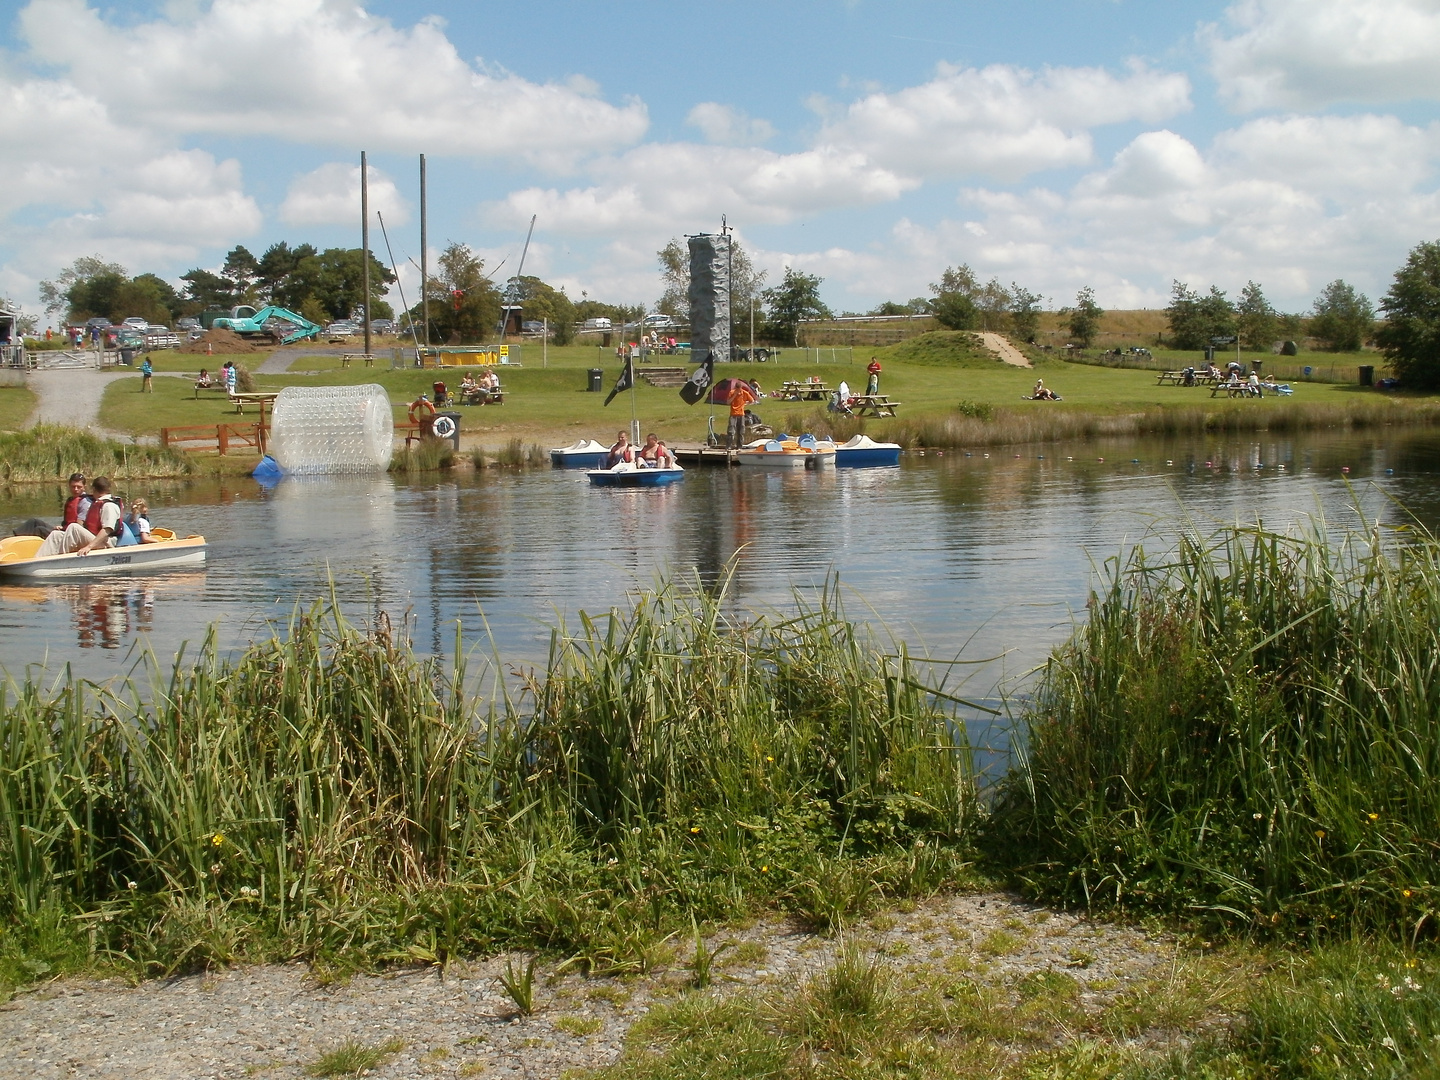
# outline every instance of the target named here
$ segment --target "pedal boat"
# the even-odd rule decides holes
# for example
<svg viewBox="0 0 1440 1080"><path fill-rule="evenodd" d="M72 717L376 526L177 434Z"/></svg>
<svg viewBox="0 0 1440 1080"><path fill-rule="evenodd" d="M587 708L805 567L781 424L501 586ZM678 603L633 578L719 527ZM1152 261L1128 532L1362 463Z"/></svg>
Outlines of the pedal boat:
<svg viewBox="0 0 1440 1080"><path fill-rule="evenodd" d="M608 455L608 448L592 440L581 440L567 447L553 448L549 451L552 467L567 469L596 469L602 467Z"/></svg>
<svg viewBox="0 0 1440 1080"><path fill-rule="evenodd" d="M83 555L73 553L42 557L36 555L43 541L38 537L7 537L0 541L0 578L9 582L104 576L117 573L144 572L204 565L208 544L203 536L194 534L181 538L165 529L152 530L156 543L106 548Z"/></svg>
<svg viewBox="0 0 1440 1080"><path fill-rule="evenodd" d="M642 467L631 463L621 462L609 469L593 469L586 471L590 482L593 486L634 488L641 487L660 487L683 480L685 472L678 464L663 468Z"/></svg>
<svg viewBox="0 0 1440 1080"><path fill-rule="evenodd" d="M735 452L736 463L743 466L788 469L819 468L834 465L836 461L836 448L832 442L818 440L812 435L807 434L796 438L781 435L769 440L758 440Z"/></svg>

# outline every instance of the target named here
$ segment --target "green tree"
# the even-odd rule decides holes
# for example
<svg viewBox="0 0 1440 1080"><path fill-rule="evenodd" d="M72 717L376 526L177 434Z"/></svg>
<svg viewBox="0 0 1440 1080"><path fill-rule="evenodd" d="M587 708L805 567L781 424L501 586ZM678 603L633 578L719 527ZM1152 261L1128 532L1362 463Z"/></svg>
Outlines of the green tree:
<svg viewBox="0 0 1440 1080"><path fill-rule="evenodd" d="M281 306L290 307L287 282L303 260L317 254L316 248L306 242L292 248L283 240L266 249L258 262L255 273L255 287L260 299ZM296 303L303 305L306 298L302 295L296 298Z"/></svg>
<svg viewBox="0 0 1440 1080"><path fill-rule="evenodd" d="M238 303L255 304L257 298L255 286L260 264L251 252L242 245L237 245L227 255L221 271L222 275L233 283L233 290Z"/></svg>
<svg viewBox="0 0 1440 1080"><path fill-rule="evenodd" d="M1279 330L1279 319L1276 312L1265 297L1260 285L1251 280L1247 282L1236 305L1236 321L1237 331L1242 347L1250 351L1268 351L1277 337Z"/></svg>
<svg viewBox="0 0 1440 1080"><path fill-rule="evenodd" d="M1014 334L1022 341L1034 343L1039 327L1039 318L1043 297L1012 282L1011 291L1012 300L1010 316Z"/></svg>
<svg viewBox="0 0 1440 1080"><path fill-rule="evenodd" d="M1206 295L1200 296L1181 281L1172 281L1172 300L1167 310L1172 346L1177 349L1202 349L1210 345L1212 338L1236 335L1236 312L1225 293L1212 285Z"/></svg>
<svg viewBox="0 0 1440 1080"><path fill-rule="evenodd" d="M144 317L151 324L169 324L173 322L176 310L181 304L180 297L170 284L151 272L121 283L113 298L112 322L132 316Z"/></svg>
<svg viewBox="0 0 1440 1080"><path fill-rule="evenodd" d="M966 330L975 328L978 318L976 296L980 288L977 278L969 266L964 264L957 268L946 268L938 282L930 284L933 296L929 303L930 308L941 325L951 330Z"/></svg>
<svg viewBox="0 0 1440 1080"><path fill-rule="evenodd" d="M50 314L67 311L70 306L70 293L75 285L101 275L108 275L123 279L129 276L123 265L104 261L99 255L78 258L68 267L64 269L52 280L42 280L39 284L39 296L45 311Z"/></svg>
<svg viewBox="0 0 1440 1080"><path fill-rule="evenodd" d="M687 323L690 317L688 294L690 279L689 248L680 238L673 238L657 253L664 290L655 308L659 312L667 314ZM748 321L752 300L759 307L762 287L768 275L767 271L758 271L741 243L732 235L731 240L731 294L732 316L736 328Z"/></svg>
<svg viewBox="0 0 1440 1080"><path fill-rule="evenodd" d="M180 277L186 283L185 298L202 311L219 310L229 310L237 303L232 282L227 278L208 270L195 268Z"/></svg>
<svg viewBox="0 0 1440 1080"><path fill-rule="evenodd" d="M1359 351L1364 340L1373 331L1374 309L1367 297L1342 280L1337 279L1326 286L1314 302L1309 327L1309 334L1316 339L1322 349L1335 352Z"/></svg>
<svg viewBox="0 0 1440 1080"><path fill-rule="evenodd" d="M1081 347L1088 347L1098 332L1101 319L1105 313L1095 300L1093 289L1087 285L1077 293L1075 305L1070 312L1068 323L1071 337L1080 343Z"/></svg>
<svg viewBox="0 0 1440 1080"><path fill-rule="evenodd" d="M465 244L452 241L446 246L438 260L435 273L426 284L431 320L431 340L453 344L480 343L488 339L500 317L500 293L484 271L484 261ZM422 316L418 303L411 311L411 318L418 323Z"/></svg>
<svg viewBox="0 0 1440 1080"><path fill-rule="evenodd" d="M1012 294L1000 284L997 279L993 278L976 292L974 299L982 330L1000 330L1006 325L1013 302Z"/></svg>
<svg viewBox="0 0 1440 1080"><path fill-rule="evenodd" d="M96 317L103 317L113 321L127 317L128 313L122 311L118 302L119 290L130 280L124 272L107 271L74 281L66 292L65 298L69 321L77 323Z"/></svg>
<svg viewBox="0 0 1440 1080"><path fill-rule="evenodd" d="M364 264L362 250L333 248L300 259L295 268L285 279L282 289L287 301L283 306L304 313L307 302L313 300L331 319L359 318L363 310L364 288ZM383 298L386 288L396 280L390 271L371 252L370 257L370 305L372 318L391 318L394 310Z"/></svg>
<svg viewBox="0 0 1440 1080"><path fill-rule="evenodd" d="M1379 303L1385 319L1375 333L1375 341L1385 356L1392 371L1405 385L1418 389L1440 389L1440 241L1423 242L1411 250L1404 265L1396 271L1390 288Z"/></svg>
<svg viewBox="0 0 1440 1080"><path fill-rule="evenodd" d="M569 344L573 339L575 320L575 305L562 289L557 290L539 278L529 275L518 279L512 279L510 284L523 308L523 316L525 320L543 321L547 323L557 345Z"/></svg>
<svg viewBox="0 0 1440 1080"><path fill-rule="evenodd" d="M782 282L777 286L764 290L762 296L767 308L765 335L766 339L799 345L799 325L806 320L832 317L830 311L819 296L819 287L825 279L787 267Z"/></svg>

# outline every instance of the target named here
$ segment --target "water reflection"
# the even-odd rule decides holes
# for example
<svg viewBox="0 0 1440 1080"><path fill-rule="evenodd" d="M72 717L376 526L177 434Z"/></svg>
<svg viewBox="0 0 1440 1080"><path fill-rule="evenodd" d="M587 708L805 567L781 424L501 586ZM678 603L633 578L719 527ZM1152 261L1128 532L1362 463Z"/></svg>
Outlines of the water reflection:
<svg viewBox="0 0 1440 1080"><path fill-rule="evenodd" d="M1178 528L1257 519L1279 528L1318 511L1334 522L1354 521L1353 504L1368 520L1399 521L1407 509L1432 529L1440 524L1440 435L1414 432L1312 436L1210 437L907 456L902 469L791 471L694 469L680 485L654 489L595 489L579 473L487 473L395 483L390 477L290 479L267 492L249 480L131 487L128 496L147 495L159 524L208 536L212 559L203 574L0 591L0 665L13 672L46 657L96 679L123 671L127 645L145 639L162 659L215 624L223 647L239 647L286 620L294 608L334 594L351 618L365 622L382 610L410 626L420 647L442 654L452 648L457 620L465 626L465 646L494 647L507 662L543 662L555 616L606 610L669 571L714 590L732 570L730 610L788 605L792 589L819 589L834 569L850 593L849 614L883 622L899 638L938 657L1006 655L983 679L1021 674L1069 630L1097 564L1146 536L1163 546ZM49 495L32 492L4 502L2 521L29 517Z"/></svg>

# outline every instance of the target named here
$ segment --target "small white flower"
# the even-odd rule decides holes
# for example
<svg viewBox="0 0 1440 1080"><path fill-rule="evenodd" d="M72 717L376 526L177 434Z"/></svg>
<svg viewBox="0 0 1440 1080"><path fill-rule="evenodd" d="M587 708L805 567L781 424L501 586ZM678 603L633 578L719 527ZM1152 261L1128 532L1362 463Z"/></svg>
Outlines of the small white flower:
<svg viewBox="0 0 1440 1080"><path fill-rule="evenodd" d="M1393 1051L1397 1049L1396 1045L1392 1037L1386 1036L1381 1041L1381 1045L1386 1048Z"/></svg>

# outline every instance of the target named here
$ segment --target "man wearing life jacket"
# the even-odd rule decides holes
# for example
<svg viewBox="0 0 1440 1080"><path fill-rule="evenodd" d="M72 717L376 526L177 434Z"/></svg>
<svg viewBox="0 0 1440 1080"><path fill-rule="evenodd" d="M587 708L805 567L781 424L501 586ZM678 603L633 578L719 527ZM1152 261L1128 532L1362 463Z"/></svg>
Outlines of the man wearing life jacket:
<svg viewBox="0 0 1440 1080"><path fill-rule="evenodd" d="M64 505L64 513L61 530L74 523L83 523L93 501L91 497L86 491L84 473L72 473L68 480L70 495Z"/></svg>
<svg viewBox="0 0 1440 1080"><path fill-rule="evenodd" d="M640 449L638 456L640 464L646 467L655 468L668 468L674 466L674 458L672 453L656 434L652 433L647 436L646 444Z"/></svg>
<svg viewBox="0 0 1440 1080"><path fill-rule="evenodd" d="M112 494L109 479L97 476L91 486L93 497L83 522L71 523L61 530L56 530L47 537L38 550L37 557L70 553L85 555L96 549L114 546L123 526L123 501Z"/></svg>
<svg viewBox="0 0 1440 1080"><path fill-rule="evenodd" d="M617 442L610 448L606 468L612 468L621 463L634 463L634 448L630 442L628 434L623 430L618 433Z"/></svg>

